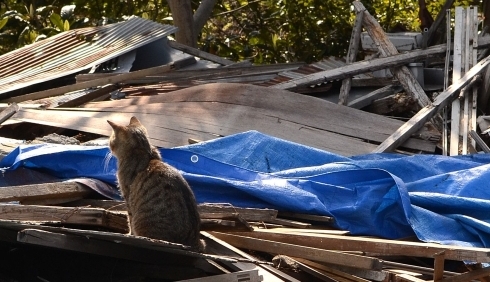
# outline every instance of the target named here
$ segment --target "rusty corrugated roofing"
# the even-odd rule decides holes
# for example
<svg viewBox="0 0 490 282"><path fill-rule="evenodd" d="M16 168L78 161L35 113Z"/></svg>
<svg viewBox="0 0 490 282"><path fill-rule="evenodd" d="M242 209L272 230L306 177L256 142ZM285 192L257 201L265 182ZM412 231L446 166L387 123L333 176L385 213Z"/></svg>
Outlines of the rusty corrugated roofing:
<svg viewBox="0 0 490 282"><path fill-rule="evenodd" d="M46 39L10 52L0 57L0 94L23 88L31 85L76 73L82 70L87 69L166 36L174 32L176 27L168 25L164 25L134 16L126 21L105 26L78 29L67 31Z"/></svg>

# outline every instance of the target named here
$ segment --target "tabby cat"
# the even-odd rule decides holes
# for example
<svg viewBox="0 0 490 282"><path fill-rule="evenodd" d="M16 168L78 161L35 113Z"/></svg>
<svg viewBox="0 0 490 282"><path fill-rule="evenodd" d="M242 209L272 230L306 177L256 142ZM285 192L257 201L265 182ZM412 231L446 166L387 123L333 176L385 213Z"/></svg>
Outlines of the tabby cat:
<svg viewBox="0 0 490 282"><path fill-rule="evenodd" d="M200 228L200 219L194 195L187 182L175 168L163 162L158 150L149 143L147 130L136 117L132 117L128 126L118 124L107 120L113 130L109 143L110 150L117 159L118 168L117 177L122 194L127 204L130 234L173 242L191 246L193 250L202 252L204 248L203 240L199 240Z"/></svg>

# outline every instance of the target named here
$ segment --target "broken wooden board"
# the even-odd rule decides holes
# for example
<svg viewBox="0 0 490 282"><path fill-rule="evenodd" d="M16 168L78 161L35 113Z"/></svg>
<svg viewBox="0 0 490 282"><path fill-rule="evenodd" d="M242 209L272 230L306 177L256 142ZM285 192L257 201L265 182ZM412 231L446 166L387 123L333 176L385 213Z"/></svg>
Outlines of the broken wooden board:
<svg viewBox="0 0 490 282"><path fill-rule="evenodd" d="M96 192L91 189L86 187L75 182L57 182L55 183L50 183L16 186L2 187L0 190L0 202L20 201L22 203L28 202L34 200L38 202L41 200L50 201L53 203L57 203L71 201L85 197Z"/></svg>
<svg viewBox="0 0 490 282"><path fill-rule="evenodd" d="M32 221L50 221L54 223L87 226L101 227L113 230L119 232L128 232L128 227L126 215L107 211L100 208L94 208L76 207L74 208L66 207L27 205L0 204L0 220L18 220L31 222Z"/></svg>
<svg viewBox="0 0 490 282"><path fill-rule="evenodd" d="M275 85L270 88L272 88L293 90L303 86L311 85L350 77L359 74L383 69L396 67L417 61L437 56L445 53L446 49L446 45L438 45L422 50L417 50L388 57L374 59L355 62L346 66L319 72L304 76L281 83Z"/></svg>
<svg viewBox="0 0 490 282"><path fill-rule="evenodd" d="M382 266L382 261L378 259L362 256L349 254L317 248L309 247L302 245L291 244L268 240L260 239L239 235L235 235L217 232L211 232L211 234L222 240L223 240L236 247L253 250L272 253L273 254L281 254L290 256L294 256L306 259L340 265L346 265L362 269L377 270L381 270Z"/></svg>
<svg viewBox="0 0 490 282"><path fill-rule="evenodd" d="M316 98L285 91L257 86L240 84L207 84L156 96L133 98L116 101L91 103L85 106L95 108L58 112L57 115L63 115L62 120L49 112L31 111L22 111L13 117L23 121L81 130L106 135L110 135L110 128L104 125L105 119L115 118L127 123L130 116L135 115L145 124L155 145L164 147L186 145L189 138L203 141L249 130L254 130L287 140L348 156L364 153L374 147L373 143L381 142L404 123L399 121L338 105ZM412 138L403 146L426 152L433 152L435 145L430 142ZM117 112L117 115L109 112Z"/></svg>
<svg viewBox="0 0 490 282"><path fill-rule="evenodd" d="M44 98L64 94L68 92L109 84L119 83L129 79L132 79L149 75L154 74L167 72L187 66L196 62L195 57L188 57L183 59L182 59L163 66L154 67L133 72L119 74L115 76L89 81L82 83L74 84L27 94L3 100L3 102L20 102Z"/></svg>
<svg viewBox="0 0 490 282"><path fill-rule="evenodd" d="M200 232L206 239L206 252L228 256L237 257L242 257L251 261L249 262L239 261L232 263L226 263L227 266L233 269L238 271L243 270L258 270L259 274L264 277L264 281L283 281L298 282L300 281L280 271L269 265L260 265L252 263L255 258L252 256L217 238L211 234L207 232Z"/></svg>
<svg viewBox="0 0 490 282"><path fill-rule="evenodd" d="M486 248L478 248L436 244L432 243L424 243L381 239L321 234L310 234L302 233L301 235L290 233L283 234L279 232L274 234L272 229L263 233L261 229L256 229L252 232L242 232L236 233L230 232L230 234L236 234L266 240L270 240L292 244L330 250L347 251L361 251L369 253L374 253L378 255L396 255L433 258L434 254L444 251L446 259L462 261L466 260L478 262L490 262L490 249Z"/></svg>

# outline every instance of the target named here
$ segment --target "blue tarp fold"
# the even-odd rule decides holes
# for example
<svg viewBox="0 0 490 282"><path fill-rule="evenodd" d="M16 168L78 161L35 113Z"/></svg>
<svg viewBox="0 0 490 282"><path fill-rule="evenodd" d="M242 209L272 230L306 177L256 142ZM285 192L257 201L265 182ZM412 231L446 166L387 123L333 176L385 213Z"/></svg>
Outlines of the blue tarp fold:
<svg viewBox="0 0 490 282"><path fill-rule="evenodd" d="M242 207L262 207L294 212L333 216L338 228L348 230L353 234L378 236L391 239L397 239L416 235L422 241L490 248L490 156L482 154L453 157L426 155L371 154L351 157L345 157L268 136L255 131L251 131L198 144L170 149L160 149L164 160L180 170L195 192L198 202L227 203ZM52 145L47 144L19 147L1 161L0 165L4 171L4 181L0 181L3 186L16 169L32 169L63 179L86 177L101 180L115 187L116 159L110 155L107 147L95 147ZM113 190L103 194L118 198Z"/></svg>

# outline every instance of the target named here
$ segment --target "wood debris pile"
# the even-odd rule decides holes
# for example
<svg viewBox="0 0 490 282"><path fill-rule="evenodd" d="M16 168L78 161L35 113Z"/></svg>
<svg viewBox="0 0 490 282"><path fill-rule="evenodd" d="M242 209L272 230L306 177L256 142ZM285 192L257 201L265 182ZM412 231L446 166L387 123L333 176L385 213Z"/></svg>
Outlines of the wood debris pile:
<svg viewBox="0 0 490 282"><path fill-rule="evenodd" d="M429 153L456 154L490 150L485 142L489 119L485 115L477 117L477 106L478 83L488 84L485 73L490 57L485 57L490 41L476 33L473 16L477 10L468 7L464 20L457 10L454 44L437 45L400 53L372 16L359 1L355 1L356 22L346 63L332 58L309 65L295 63L253 67L247 62L236 63L165 39L161 43L169 50L170 62L129 72L103 72L94 67L58 78L54 83L22 80L23 87L16 85L15 77L23 73L10 73L12 81L0 79L1 118L2 153L7 153L24 140L31 142L52 142L46 135L65 142L105 142L111 131L105 120L125 122L134 114L147 127L153 145L161 147L180 146L253 130L294 142L346 156L378 152L396 151L406 154ZM0 280L5 281L389 281L487 281L490 270L481 266L490 262L490 249L440 245L420 242L411 237L404 241L355 236L332 227L333 217L290 213L269 209L258 209L220 204L203 204L199 206L203 236L207 245L206 254L193 253L183 245L127 235L127 211L124 203L105 199L87 186L76 182L58 182L56 178L37 180L38 184L16 185L36 176L19 173L18 183L0 189L0 251L6 261L0 265ZM445 70L453 69L452 84L447 73L446 83L426 92L428 81L423 85L406 64L440 62ZM362 26L375 44L379 57L355 62ZM449 135L446 111L452 102L453 121ZM431 37L444 17L444 10L426 36ZM376 77L371 72L390 69L392 76ZM480 93L479 101L488 101L487 93ZM443 61L451 56L451 48L455 62ZM6 85L12 85L12 91L2 91ZM386 115L398 115L396 120ZM360 94L355 90L368 89Z"/></svg>

